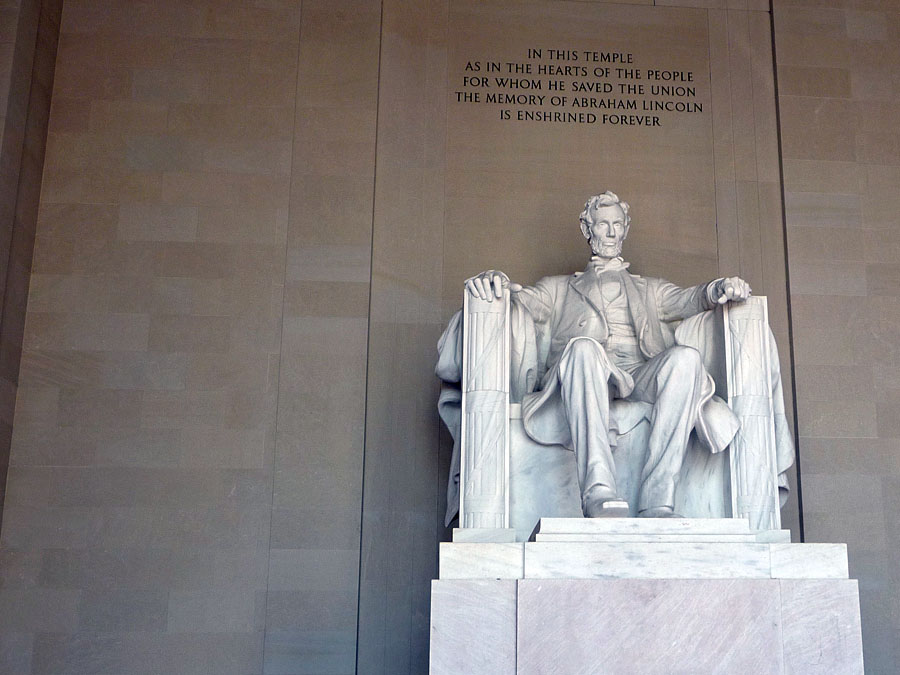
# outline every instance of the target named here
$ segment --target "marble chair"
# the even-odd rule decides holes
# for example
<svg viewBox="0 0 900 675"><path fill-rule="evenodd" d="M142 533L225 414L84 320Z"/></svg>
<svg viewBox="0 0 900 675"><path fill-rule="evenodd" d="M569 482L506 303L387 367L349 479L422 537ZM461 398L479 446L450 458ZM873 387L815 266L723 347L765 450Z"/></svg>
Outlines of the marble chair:
<svg viewBox="0 0 900 675"><path fill-rule="evenodd" d="M453 434L457 445L460 528L514 529L517 541L527 539L540 517L582 517L573 452L563 447L538 444L526 434L521 417L521 396L532 390L546 353L540 353L543 340L538 326L529 326L537 353L524 356L514 343L508 291L501 302L487 303L466 294L462 314L458 357L461 383L457 403L452 393L442 392L441 414ZM676 328L676 341L700 349L706 368L716 382L716 395L727 402L740 421L740 429L726 451L714 455L692 435L676 494L676 511L691 518L747 517L753 529L780 529L780 508L788 487L778 455L794 451L785 416L777 354L768 325L766 299L756 295L745 303L726 305L689 319ZM641 470L646 461L650 404L615 400L610 411L615 424L609 435L616 465L618 491L632 506L638 503ZM455 498L452 475L448 498L452 512ZM458 403L457 414L447 413Z"/></svg>

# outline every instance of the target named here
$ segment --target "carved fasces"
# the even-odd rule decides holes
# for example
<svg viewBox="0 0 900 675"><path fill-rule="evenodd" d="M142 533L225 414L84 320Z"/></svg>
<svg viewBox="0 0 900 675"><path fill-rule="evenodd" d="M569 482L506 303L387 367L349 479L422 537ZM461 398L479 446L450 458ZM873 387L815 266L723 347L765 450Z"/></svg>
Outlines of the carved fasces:
<svg viewBox="0 0 900 675"><path fill-rule="evenodd" d="M731 484L733 517L747 517L753 530L780 529L780 517L771 378L772 369L766 299L762 296L755 296L742 303L728 304L724 309L726 364L729 405L739 420L741 426L730 447Z"/></svg>
<svg viewBox="0 0 900 675"><path fill-rule="evenodd" d="M503 288L501 297L486 301L465 292L464 297L463 320L463 352L460 486L460 528L506 528L509 523L509 385L510 339L508 326L509 318L509 289Z"/></svg>

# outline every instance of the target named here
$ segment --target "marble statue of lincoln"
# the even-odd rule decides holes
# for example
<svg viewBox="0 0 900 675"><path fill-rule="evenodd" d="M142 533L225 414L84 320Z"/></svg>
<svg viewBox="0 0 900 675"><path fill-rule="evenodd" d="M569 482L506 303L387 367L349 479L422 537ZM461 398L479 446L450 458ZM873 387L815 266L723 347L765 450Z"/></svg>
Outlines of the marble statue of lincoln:
<svg viewBox="0 0 900 675"><path fill-rule="evenodd" d="M617 398L651 404L649 445L640 480L638 515L644 517L674 517L675 489L692 430L697 432L715 452L716 434L706 429L710 424L704 409L714 394L714 384L695 348L676 344L671 324L727 302L747 300L752 290L740 277L723 278L685 289L663 280L632 275L620 254L630 226L629 205L610 191L589 198L580 217L581 230L593 254L584 272L543 278L531 287L510 282L504 273L490 269L466 281L467 292L486 301L501 297L503 286L509 289L512 303L528 314L533 322L547 329L549 344L543 377L521 403L526 432L539 443L563 445L574 450L584 515L588 517L627 515L628 504L617 494L615 465L610 440L610 401Z"/></svg>

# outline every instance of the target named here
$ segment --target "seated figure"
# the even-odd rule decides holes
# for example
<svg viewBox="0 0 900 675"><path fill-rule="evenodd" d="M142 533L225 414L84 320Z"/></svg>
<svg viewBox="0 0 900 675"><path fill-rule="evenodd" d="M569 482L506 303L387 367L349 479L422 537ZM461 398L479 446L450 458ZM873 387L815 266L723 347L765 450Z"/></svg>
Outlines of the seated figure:
<svg viewBox="0 0 900 675"><path fill-rule="evenodd" d="M727 303L742 303L750 297L751 287L739 277L721 278L689 288L680 288L666 281L632 275L620 254L630 226L629 205L610 191L589 198L579 219L593 256L584 272L543 278L531 287L510 282L504 273L490 270L466 281L467 302L498 303L508 295L511 333L509 394L514 402L520 402L525 434L540 445L558 445L573 450L581 510L585 517L619 516L676 517L676 490L689 448L698 441L709 453L718 454L731 443L742 424L716 392L716 382L709 372L711 310ZM458 442L460 419L453 384L461 379L462 342L461 316L456 315L442 338L437 373L450 386L441 394L441 413ZM634 423L622 421L635 413L649 425L632 505L617 484L616 437L634 427ZM774 344L766 327L765 348L774 356L775 372L766 374L776 408L773 467L779 488L785 488L784 472L793 462L793 445L785 424ZM456 447L448 499L448 523L455 510L459 451Z"/></svg>

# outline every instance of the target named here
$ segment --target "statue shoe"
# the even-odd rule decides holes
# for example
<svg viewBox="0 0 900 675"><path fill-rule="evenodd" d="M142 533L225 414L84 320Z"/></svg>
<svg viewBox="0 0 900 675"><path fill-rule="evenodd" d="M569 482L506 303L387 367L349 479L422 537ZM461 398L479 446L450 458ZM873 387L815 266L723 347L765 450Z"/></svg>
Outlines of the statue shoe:
<svg viewBox="0 0 900 675"><path fill-rule="evenodd" d="M652 507L639 512L638 517L645 518L683 518L683 516L674 512L673 508L669 506L661 506L657 507Z"/></svg>
<svg viewBox="0 0 900 675"><path fill-rule="evenodd" d="M607 518L613 517L620 518L628 517L629 513L629 506L627 502L610 489L603 486L596 486L590 489L583 499L583 513L586 518L596 518L600 517Z"/></svg>

